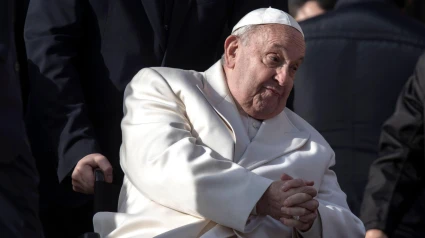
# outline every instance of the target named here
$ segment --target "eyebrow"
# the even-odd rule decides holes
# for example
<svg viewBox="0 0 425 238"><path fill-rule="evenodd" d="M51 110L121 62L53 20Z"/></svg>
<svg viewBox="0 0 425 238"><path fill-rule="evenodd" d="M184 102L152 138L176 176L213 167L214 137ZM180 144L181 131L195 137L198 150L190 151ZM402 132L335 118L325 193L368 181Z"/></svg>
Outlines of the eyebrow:
<svg viewBox="0 0 425 238"><path fill-rule="evenodd" d="M285 51L286 49L283 45L275 43L273 44L272 44L271 48L283 48Z"/></svg>
<svg viewBox="0 0 425 238"><path fill-rule="evenodd" d="M280 48L287 51L287 50L284 46L280 44L275 43L269 48L271 49ZM293 62L299 61L296 63L300 62L298 63L302 63L304 61L304 57L302 57L298 59Z"/></svg>

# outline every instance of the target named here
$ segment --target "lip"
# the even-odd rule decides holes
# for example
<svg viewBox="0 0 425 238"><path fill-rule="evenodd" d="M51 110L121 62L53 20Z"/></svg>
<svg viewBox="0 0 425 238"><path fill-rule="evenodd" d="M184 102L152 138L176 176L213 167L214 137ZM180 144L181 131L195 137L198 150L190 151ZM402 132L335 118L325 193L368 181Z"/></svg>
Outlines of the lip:
<svg viewBox="0 0 425 238"><path fill-rule="evenodd" d="M283 95L278 91L276 89L265 87L265 89L267 89L271 91L278 96L279 96Z"/></svg>

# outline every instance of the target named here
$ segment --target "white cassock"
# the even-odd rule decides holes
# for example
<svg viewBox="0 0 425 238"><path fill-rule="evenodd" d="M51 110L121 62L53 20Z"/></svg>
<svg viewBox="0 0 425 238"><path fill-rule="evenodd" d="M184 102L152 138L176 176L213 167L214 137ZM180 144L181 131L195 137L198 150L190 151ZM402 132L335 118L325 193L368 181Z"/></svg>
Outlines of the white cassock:
<svg viewBox="0 0 425 238"><path fill-rule="evenodd" d="M257 216L253 210L257 202L272 182L278 180L284 172L293 177L314 181L318 194L316 198L320 204L318 209L320 217L309 232L301 233L303 237L324 237L329 238L364 237L365 232L363 224L348 208L345 195L340 189L335 174L330 168L335 162L334 152L320 134L306 122L287 108L276 117L257 123L255 136L249 136L246 118L241 117L229 92L221 64L218 62L204 73L167 68L147 68L140 71L126 88L124 111L125 115L122 122L123 142L120 153L122 170L126 173L120 195L118 213L99 212L94 218L94 228L102 237L213 238L238 237L261 238L280 238L298 236L297 232L268 216Z"/></svg>

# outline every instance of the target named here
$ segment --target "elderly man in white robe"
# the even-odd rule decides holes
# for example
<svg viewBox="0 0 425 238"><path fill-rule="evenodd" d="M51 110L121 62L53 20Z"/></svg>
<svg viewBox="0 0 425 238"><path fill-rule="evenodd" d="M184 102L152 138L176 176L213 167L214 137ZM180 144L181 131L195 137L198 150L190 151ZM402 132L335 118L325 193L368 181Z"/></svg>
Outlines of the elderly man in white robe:
<svg viewBox="0 0 425 238"><path fill-rule="evenodd" d="M300 237L324 237L329 238L364 237L364 227L361 221L349 211L346 201L346 197L339 187L335 173L329 168L336 163L334 152L318 132L284 105L293 86L294 76L304 57L305 45L301 28L291 16L279 10L269 8L255 10L241 19L224 43L225 52L222 59L205 72L198 72L167 68L146 68L140 71L126 88L124 109L125 115L122 122L123 142L120 155L125 177L120 196L118 213L97 213L94 218L95 231L103 237L212 238L239 237L265 238Z"/></svg>

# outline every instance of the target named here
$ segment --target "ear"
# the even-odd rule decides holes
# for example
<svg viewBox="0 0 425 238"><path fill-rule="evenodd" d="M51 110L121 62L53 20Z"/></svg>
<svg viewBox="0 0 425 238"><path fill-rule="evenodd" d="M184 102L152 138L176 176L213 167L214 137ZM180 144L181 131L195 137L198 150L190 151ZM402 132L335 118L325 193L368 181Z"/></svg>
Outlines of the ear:
<svg viewBox="0 0 425 238"><path fill-rule="evenodd" d="M234 68L236 60L236 56L238 49L240 45L240 41L238 37L233 35L231 35L225 40L224 49L225 64L224 66L228 68Z"/></svg>

